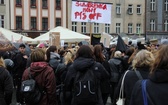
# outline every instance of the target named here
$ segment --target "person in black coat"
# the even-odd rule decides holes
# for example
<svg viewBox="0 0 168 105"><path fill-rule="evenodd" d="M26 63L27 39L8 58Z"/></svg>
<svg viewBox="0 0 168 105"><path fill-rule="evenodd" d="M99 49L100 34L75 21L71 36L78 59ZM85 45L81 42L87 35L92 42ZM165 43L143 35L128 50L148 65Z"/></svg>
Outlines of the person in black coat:
<svg viewBox="0 0 168 105"><path fill-rule="evenodd" d="M142 50L138 52L134 58L132 64L133 70L129 70L126 75L124 81L124 91L125 105L129 105L132 91L135 84L138 80L143 79L147 79L149 74L151 65L154 61L154 57L152 53L146 50ZM117 99L118 101L120 90L121 84L122 78L121 78L115 93L115 100L114 100L116 104ZM140 76L140 77L135 73L139 72Z"/></svg>
<svg viewBox="0 0 168 105"><path fill-rule="evenodd" d="M12 101L13 86L12 78L9 72L7 72L9 71L5 69L5 64L3 59L0 53L0 104L3 105L10 105Z"/></svg>
<svg viewBox="0 0 168 105"><path fill-rule="evenodd" d="M105 78L109 76L104 67L100 63L96 62L95 61L93 57L93 52L90 47L86 45L82 45L78 50L76 56L76 58L73 63L69 68L65 79L65 90L73 93L72 94L71 99L72 97L71 103L67 104L70 105L79 105L75 102L78 100L74 100L74 96L75 97L73 92L72 92L73 88L74 84L74 80L76 76L77 72L86 72L86 70L93 70L93 72L96 78L99 82ZM103 102L101 94L100 88L99 88L97 92L98 100L95 104L91 103L86 105L104 105ZM100 86L101 82L98 86L96 87L101 87ZM88 68L92 68L93 69L88 69Z"/></svg>
<svg viewBox="0 0 168 105"><path fill-rule="evenodd" d="M100 63L102 64L106 71L110 74L110 69L109 63L108 62L105 58L105 56L102 51L103 51L101 45L95 45L94 48L94 52L95 60ZM103 101L104 105L106 105L107 100L110 93L110 76L109 74L109 77L107 77L103 80L101 82L101 89Z"/></svg>
<svg viewBox="0 0 168 105"><path fill-rule="evenodd" d="M147 97L148 105L167 105L168 95L168 90L167 92L168 86L168 64L167 66L168 58L168 45L162 45L158 48L160 49L157 51L154 63L152 64L151 71L149 78L146 83L146 91L148 95ZM133 90L130 102L130 105L142 105L144 104L142 92L142 87L141 82L143 81L138 81L135 86Z"/></svg>

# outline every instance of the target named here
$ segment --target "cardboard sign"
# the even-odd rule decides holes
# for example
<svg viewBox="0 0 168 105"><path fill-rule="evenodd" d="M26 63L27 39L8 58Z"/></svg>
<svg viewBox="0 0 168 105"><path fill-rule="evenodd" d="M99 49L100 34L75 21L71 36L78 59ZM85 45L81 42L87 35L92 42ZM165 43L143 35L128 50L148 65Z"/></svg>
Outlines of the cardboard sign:
<svg viewBox="0 0 168 105"><path fill-rule="evenodd" d="M60 32L50 32L49 37L49 43L50 45L54 45L58 47L60 47Z"/></svg>
<svg viewBox="0 0 168 105"><path fill-rule="evenodd" d="M72 21L83 22L90 22L88 21L92 22L99 23L104 23L111 24L111 20L112 4L99 3L91 2L86 2L76 1L72 1L72 6L71 19Z"/></svg>
<svg viewBox="0 0 168 105"><path fill-rule="evenodd" d="M104 46L108 48L109 48L111 37L112 36L106 33L102 33L101 37L100 42L103 43Z"/></svg>

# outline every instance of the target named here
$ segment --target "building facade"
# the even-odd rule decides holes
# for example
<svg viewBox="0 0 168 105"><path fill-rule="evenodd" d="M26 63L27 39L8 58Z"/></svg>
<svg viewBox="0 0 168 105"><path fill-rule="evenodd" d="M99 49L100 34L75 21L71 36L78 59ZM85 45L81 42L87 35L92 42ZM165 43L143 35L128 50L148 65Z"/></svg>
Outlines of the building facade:
<svg viewBox="0 0 168 105"><path fill-rule="evenodd" d="M168 0L146 0L146 33L147 39L152 39L152 38L156 39L167 38L168 36Z"/></svg>
<svg viewBox="0 0 168 105"><path fill-rule="evenodd" d="M93 33L94 34L101 34L103 31L112 35L116 35L121 33L125 33L129 35L138 34L144 35L145 33L145 27L144 29L145 23L145 0L77 0L83 2L88 1L95 2L108 3L112 4L111 16L109 14L106 18L111 17L111 23L111 24L94 23L86 22L77 22L71 21L71 8L72 4L69 0L68 5L68 19L67 17L68 23L68 28L73 30L74 31L79 32L85 34ZM93 28L90 28L91 27Z"/></svg>
<svg viewBox="0 0 168 105"><path fill-rule="evenodd" d="M8 15L4 16L10 18L6 19L7 23L6 24L6 28L18 33L34 38L38 36L43 33L47 32L47 31L56 27L57 26L61 26L66 27L66 0L4 0L5 1L4 5L8 9L4 11L10 15L6 16ZM2 9L0 9L1 12ZM1 2L2 0L0 0ZM0 7L1 8L1 4Z"/></svg>

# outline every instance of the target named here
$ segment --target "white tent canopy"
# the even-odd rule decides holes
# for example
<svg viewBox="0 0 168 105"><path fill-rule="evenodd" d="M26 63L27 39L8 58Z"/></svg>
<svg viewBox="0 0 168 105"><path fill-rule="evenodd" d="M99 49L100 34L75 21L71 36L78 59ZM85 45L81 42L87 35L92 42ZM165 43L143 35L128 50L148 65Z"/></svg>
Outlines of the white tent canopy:
<svg viewBox="0 0 168 105"><path fill-rule="evenodd" d="M4 36L5 37L10 41L15 41L13 42L18 41L22 38L22 41L25 42L30 41L34 41L34 39L27 37L17 33L15 33L7 29L5 29L1 27L0 28L0 34L1 32Z"/></svg>
<svg viewBox="0 0 168 105"><path fill-rule="evenodd" d="M91 38L90 37L79 33L75 32L63 27L59 26L55 28L50 30L50 31L40 36L35 38L34 40L39 41L48 41L49 40L49 36L50 32L60 32L60 40L64 40L64 42L74 42L87 41Z"/></svg>

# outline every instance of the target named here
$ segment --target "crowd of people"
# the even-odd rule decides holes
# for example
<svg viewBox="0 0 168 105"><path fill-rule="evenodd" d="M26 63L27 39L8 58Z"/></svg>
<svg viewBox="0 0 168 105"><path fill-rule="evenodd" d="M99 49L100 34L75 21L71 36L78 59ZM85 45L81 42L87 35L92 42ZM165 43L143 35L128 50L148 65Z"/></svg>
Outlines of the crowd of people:
<svg viewBox="0 0 168 105"><path fill-rule="evenodd" d="M130 44L125 46L128 48L124 51L116 50L117 45L112 45L108 48L105 48L102 43L93 46L89 45L84 45L69 47L58 48L57 46L39 46L36 48L32 48L30 55L25 53L26 44L20 44L18 51L14 53L10 51L0 51L0 103L3 105L10 105L12 102L12 98L13 90L16 89L16 97L17 105L30 105L30 103L27 103L23 93L21 91L21 87L22 81L28 80L30 76L33 76L39 87L41 87L45 92L40 100L36 105L102 105L106 105L109 96L111 100L111 105L116 105L117 100L119 99L121 86L124 78L124 94L125 101L125 105L143 105L145 101L144 100L144 95L142 91L142 81L147 79L146 84L147 99L148 105L166 105L168 92L167 90L168 84L168 68L167 64L168 60L168 40L164 40L166 41L158 45L152 44L144 45L138 42L136 47ZM123 77L124 73L125 75L123 79Z"/></svg>

